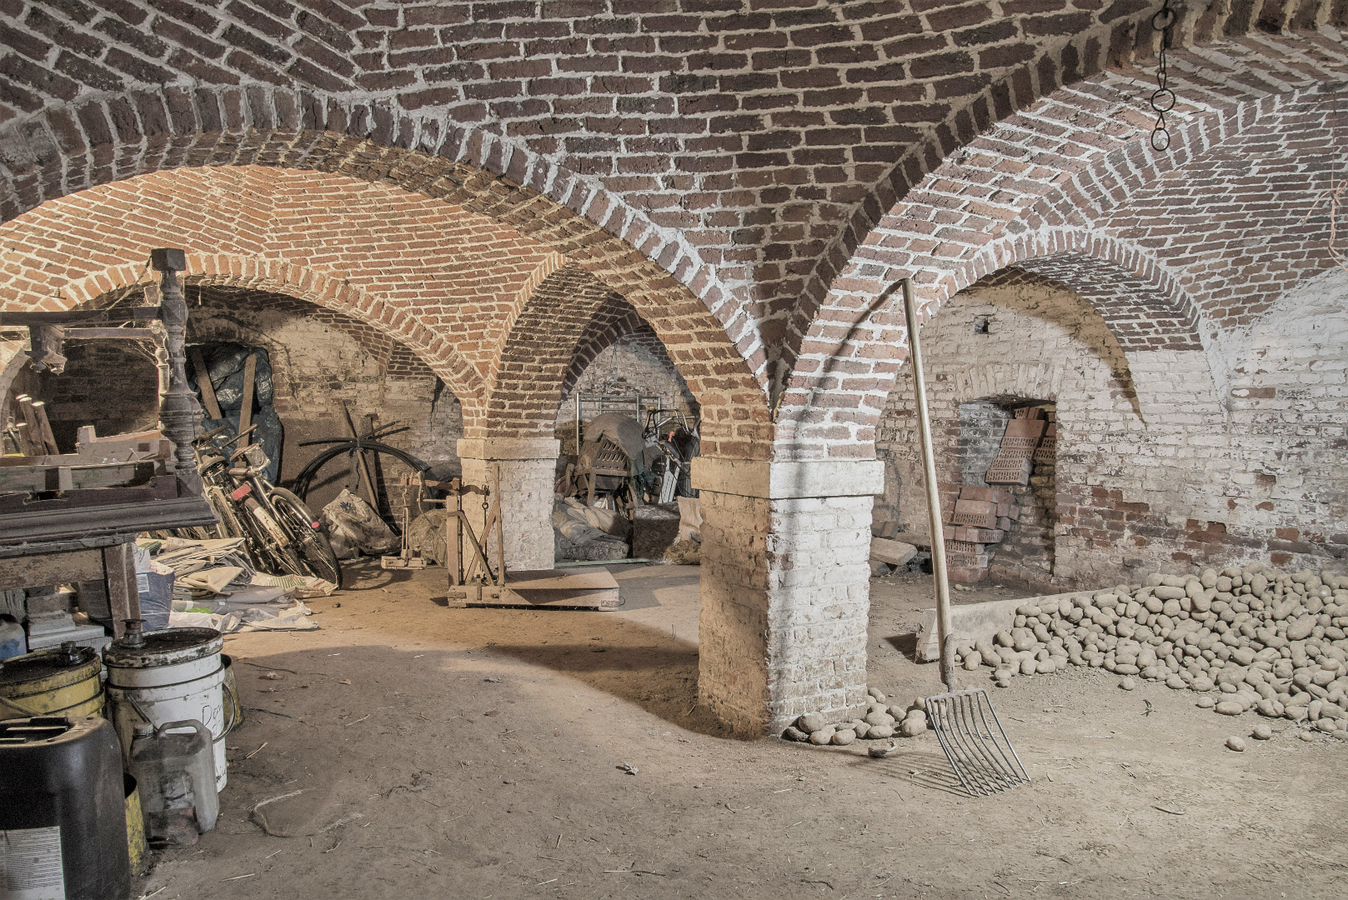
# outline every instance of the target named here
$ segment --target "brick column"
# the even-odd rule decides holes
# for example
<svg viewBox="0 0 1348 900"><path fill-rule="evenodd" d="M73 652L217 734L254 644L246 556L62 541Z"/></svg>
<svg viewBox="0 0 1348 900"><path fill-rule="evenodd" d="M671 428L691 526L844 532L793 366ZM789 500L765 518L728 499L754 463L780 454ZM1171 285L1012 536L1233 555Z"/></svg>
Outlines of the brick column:
<svg viewBox="0 0 1348 900"><path fill-rule="evenodd" d="M703 457L694 461L693 482L700 492L702 516L701 609L699 632L699 700L737 731L753 734L776 733L804 712L840 713L860 709L865 699L872 496L883 489L883 465L878 460L750 461Z"/></svg>
<svg viewBox="0 0 1348 900"><path fill-rule="evenodd" d="M489 438L485 439L460 439L457 444L464 483L491 486L495 467L499 466L500 487L503 500L503 539L507 570L551 569L554 563L554 541L551 520L556 463L560 442L551 438ZM476 531L482 528L483 513L480 502L471 496L465 498L465 508ZM484 539L491 559L495 565L496 545L494 535L486 535Z"/></svg>

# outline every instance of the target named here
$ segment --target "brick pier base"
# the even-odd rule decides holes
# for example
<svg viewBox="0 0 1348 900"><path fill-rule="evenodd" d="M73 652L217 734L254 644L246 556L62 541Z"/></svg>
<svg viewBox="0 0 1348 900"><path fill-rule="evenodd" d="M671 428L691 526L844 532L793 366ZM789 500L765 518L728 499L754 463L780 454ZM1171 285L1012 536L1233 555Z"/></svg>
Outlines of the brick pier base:
<svg viewBox="0 0 1348 900"><path fill-rule="evenodd" d="M507 570L550 569L554 563L554 541L551 520L556 463L560 442L550 438L459 439L457 446L464 483L491 486L495 469L499 467L501 495L504 499L503 518L503 540ZM481 532L484 517L480 497L468 494L463 502L475 530ZM496 546L494 535L485 535L484 539L491 559L495 562Z"/></svg>
<svg viewBox="0 0 1348 900"><path fill-rule="evenodd" d="M873 495L883 490L883 464L875 460L768 462L703 457L694 461L693 480L700 493L703 524L699 650L699 700L738 732L756 735L776 733L804 712L842 713L861 709L865 699L871 509Z"/></svg>

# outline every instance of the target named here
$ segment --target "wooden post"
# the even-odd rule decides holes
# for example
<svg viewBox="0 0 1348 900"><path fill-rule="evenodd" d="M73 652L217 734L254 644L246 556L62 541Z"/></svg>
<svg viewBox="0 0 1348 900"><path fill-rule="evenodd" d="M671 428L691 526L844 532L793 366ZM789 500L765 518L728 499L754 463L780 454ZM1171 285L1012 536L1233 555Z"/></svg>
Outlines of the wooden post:
<svg viewBox="0 0 1348 900"><path fill-rule="evenodd" d="M461 538L463 525L462 520L462 502L459 487L459 479L454 479L446 503L447 514L445 522L446 564L450 587L457 586L462 583ZM452 499L452 511L450 508Z"/></svg>
<svg viewBox="0 0 1348 900"><path fill-rule="evenodd" d="M131 542L105 547L102 552L105 582L107 587L111 617L113 621L114 637L119 638L124 634L126 619L139 619L141 615L138 589Z"/></svg>
<svg viewBox="0 0 1348 900"><path fill-rule="evenodd" d="M161 276L161 317L164 322L170 369L170 387L161 398L160 415L161 430L174 446L175 474L180 484L198 496L202 493L201 479L196 467L193 443L202 413L186 380L184 348L187 310L176 273L186 269L185 252L181 249L161 248L151 251L151 265Z"/></svg>
<svg viewBox="0 0 1348 900"><path fill-rule="evenodd" d="M59 455L60 451L51 428L45 409L45 401L32 401L32 407L47 454Z"/></svg>
<svg viewBox="0 0 1348 900"><path fill-rule="evenodd" d="M504 509L500 489L500 462L495 462L493 469L493 482L492 489L495 501L496 520L495 525L498 569L496 581L499 587L505 585L506 567L504 559L503 534L503 525Z"/></svg>

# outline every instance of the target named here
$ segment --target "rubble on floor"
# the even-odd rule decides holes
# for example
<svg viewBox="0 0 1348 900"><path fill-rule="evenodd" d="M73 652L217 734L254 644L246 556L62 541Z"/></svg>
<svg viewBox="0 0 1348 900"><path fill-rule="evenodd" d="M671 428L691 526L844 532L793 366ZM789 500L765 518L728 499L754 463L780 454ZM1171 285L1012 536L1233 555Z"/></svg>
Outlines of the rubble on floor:
<svg viewBox="0 0 1348 900"><path fill-rule="evenodd" d="M139 540L136 551L147 556L156 569L169 574L172 596L171 608L164 608L162 620L156 618L150 628L210 627L225 633L252 630L311 630L319 627L307 618L311 613L299 598L330 595L337 586L314 576L272 575L256 571L246 555L243 538L193 540L177 538ZM149 595L142 591L142 604L148 603Z"/></svg>
<svg viewBox="0 0 1348 900"><path fill-rule="evenodd" d="M551 522L554 529L556 558L566 560L605 561L627 558L630 554L629 538L632 528L630 520L615 510L589 506L575 498L567 498L555 503Z"/></svg>

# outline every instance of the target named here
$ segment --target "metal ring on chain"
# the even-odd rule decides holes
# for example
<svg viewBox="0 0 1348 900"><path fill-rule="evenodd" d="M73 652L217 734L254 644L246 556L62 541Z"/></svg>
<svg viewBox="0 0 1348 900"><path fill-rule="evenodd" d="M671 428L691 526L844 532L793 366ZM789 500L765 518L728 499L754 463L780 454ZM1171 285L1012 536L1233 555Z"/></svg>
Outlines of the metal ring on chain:
<svg viewBox="0 0 1348 900"><path fill-rule="evenodd" d="M1157 151L1164 151L1168 149L1171 141L1170 134L1163 122L1157 125L1150 134L1150 143L1153 149Z"/></svg>
<svg viewBox="0 0 1348 900"><path fill-rule="evenodd" d="M1168 112L1174 108L1176 101L1176 96L1171 90L1166 87L1160 87L1151 95L1150 104L1153 110L1160 114Z"/></svg>

